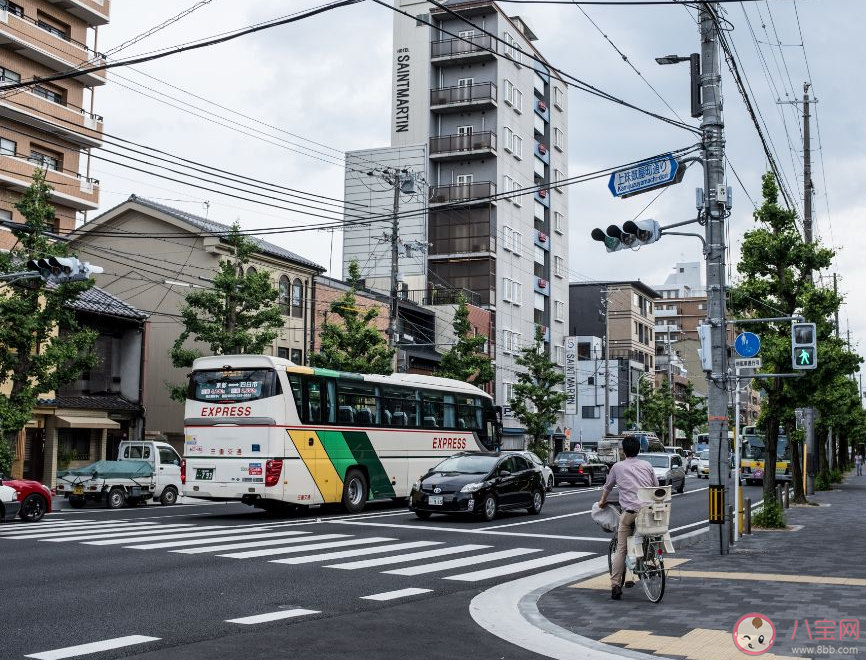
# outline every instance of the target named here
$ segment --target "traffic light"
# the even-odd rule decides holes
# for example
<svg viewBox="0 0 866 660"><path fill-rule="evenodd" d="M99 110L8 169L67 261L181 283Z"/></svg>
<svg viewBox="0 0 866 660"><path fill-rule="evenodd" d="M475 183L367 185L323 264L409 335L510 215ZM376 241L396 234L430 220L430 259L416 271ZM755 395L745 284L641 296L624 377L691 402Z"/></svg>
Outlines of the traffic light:
<svg viewBox="0 0 866 660"><path fill-rule="evenodd" d="M61 283L86 280L94 274L102 273L103 269L97 266L93 266L87 262L82 262L74 257L57 257L53 256L48 258L35 259L28 261L27 266L30 271L38 271L40 278L47 282Z"/></svg>
<svg viewBox="0 0 866 660"><path fill-rule="evenodd" d="M599 228L592 229L591 235L593 239L604 243L608 252L616 251L629 248L636 248L657 241L661 236L661 229L657 221L649 219L637 221L627 221L620 227L616 225L611 225L607 228L606 232Z"/></svg>
<svg viewBox="0 0 866 660"><path fill-rule="evenodd" d="M817 344L816 323L792 323L791 329L792 337L792 367L796 370L804 370L815 369L817 365Z"/></svg>

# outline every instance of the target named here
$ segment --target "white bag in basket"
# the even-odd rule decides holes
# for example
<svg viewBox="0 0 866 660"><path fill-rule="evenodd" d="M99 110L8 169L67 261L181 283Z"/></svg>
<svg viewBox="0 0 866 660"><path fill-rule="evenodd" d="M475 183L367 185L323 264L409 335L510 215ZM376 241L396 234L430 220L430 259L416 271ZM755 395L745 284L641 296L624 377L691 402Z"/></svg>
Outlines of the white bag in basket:
<svg viewBox="0 0 866 660"><path fill-rule="evenodd" d="M604 508L599 507L597 502L593 504L591 511L591 518L607 532L614 532L618 529L620 517L619 513L615 507L609 505Z"/></svg>

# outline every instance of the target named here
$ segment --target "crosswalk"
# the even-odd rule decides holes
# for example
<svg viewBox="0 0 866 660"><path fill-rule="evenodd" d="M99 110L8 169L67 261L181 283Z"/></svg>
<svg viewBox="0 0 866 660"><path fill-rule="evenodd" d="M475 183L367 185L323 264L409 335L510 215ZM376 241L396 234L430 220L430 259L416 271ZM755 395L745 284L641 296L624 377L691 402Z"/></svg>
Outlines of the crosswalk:
<svg viewBox="0 0 866 660"><path fill-rule="evenodd" d="M349 533L317 533L312 525L279 523L233 526L122 520L111 521L87 520L64 521L60 520L31 525L16 524L0 528L0 549L5 542L22 541L57 543L77 543L88 546L108 547L116 546L135 551L162 551L179 555L209 555L226 560L261 560L288 567L302 565L319 564L322 568L346 571L376 570L383 574L401 576L431 575L446 580L464 582L477 582L551 568L593 556L590 552L570 551L547 554L540 548L522 547L502 549L488 544L450 543L440 540L402 540L394 536L359 536Z"/></svg>

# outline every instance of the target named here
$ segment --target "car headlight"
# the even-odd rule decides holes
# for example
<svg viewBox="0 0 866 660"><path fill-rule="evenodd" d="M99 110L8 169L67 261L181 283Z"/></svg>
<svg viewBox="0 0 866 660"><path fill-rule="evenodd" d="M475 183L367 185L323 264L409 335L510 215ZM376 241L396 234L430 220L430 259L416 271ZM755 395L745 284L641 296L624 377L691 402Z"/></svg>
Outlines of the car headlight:
<svg viewBox="0 0 866 660"><path fill-rule="evenodd" d="M413 483L412 487L412 491L420 491L421 487L421 482L422 481L418 480Z"/></svg>
<svg viewBox="0 0 866 660"><path fill-rule="evenodd" d="M485 482L475 482L467 484L462 487L460 492L467 493L472 493L476 492L480 490L485 486Z"/></svg>

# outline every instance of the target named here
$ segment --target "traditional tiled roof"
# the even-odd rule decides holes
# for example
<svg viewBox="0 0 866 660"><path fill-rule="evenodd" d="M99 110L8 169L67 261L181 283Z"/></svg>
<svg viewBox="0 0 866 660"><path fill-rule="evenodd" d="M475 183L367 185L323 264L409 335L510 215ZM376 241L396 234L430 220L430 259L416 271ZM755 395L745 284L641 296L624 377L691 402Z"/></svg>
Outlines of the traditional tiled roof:
<svg viewBox="0 0 866 660"><path fill-rule="evenodd" d="M77 311L140 320L148 318L148 314L132 306L110 293L98 287L93 286L68 303L72 307Z"/></svg>
<svg viewBox="0 0 866 660"><path fill-rule="evenodd" d="M61 408L80 409L88 409L137 412L141 409L140 405L129 401L120 395L78 395L74 396L61 396L50 399L39 399L39 405Z"/></svg>

